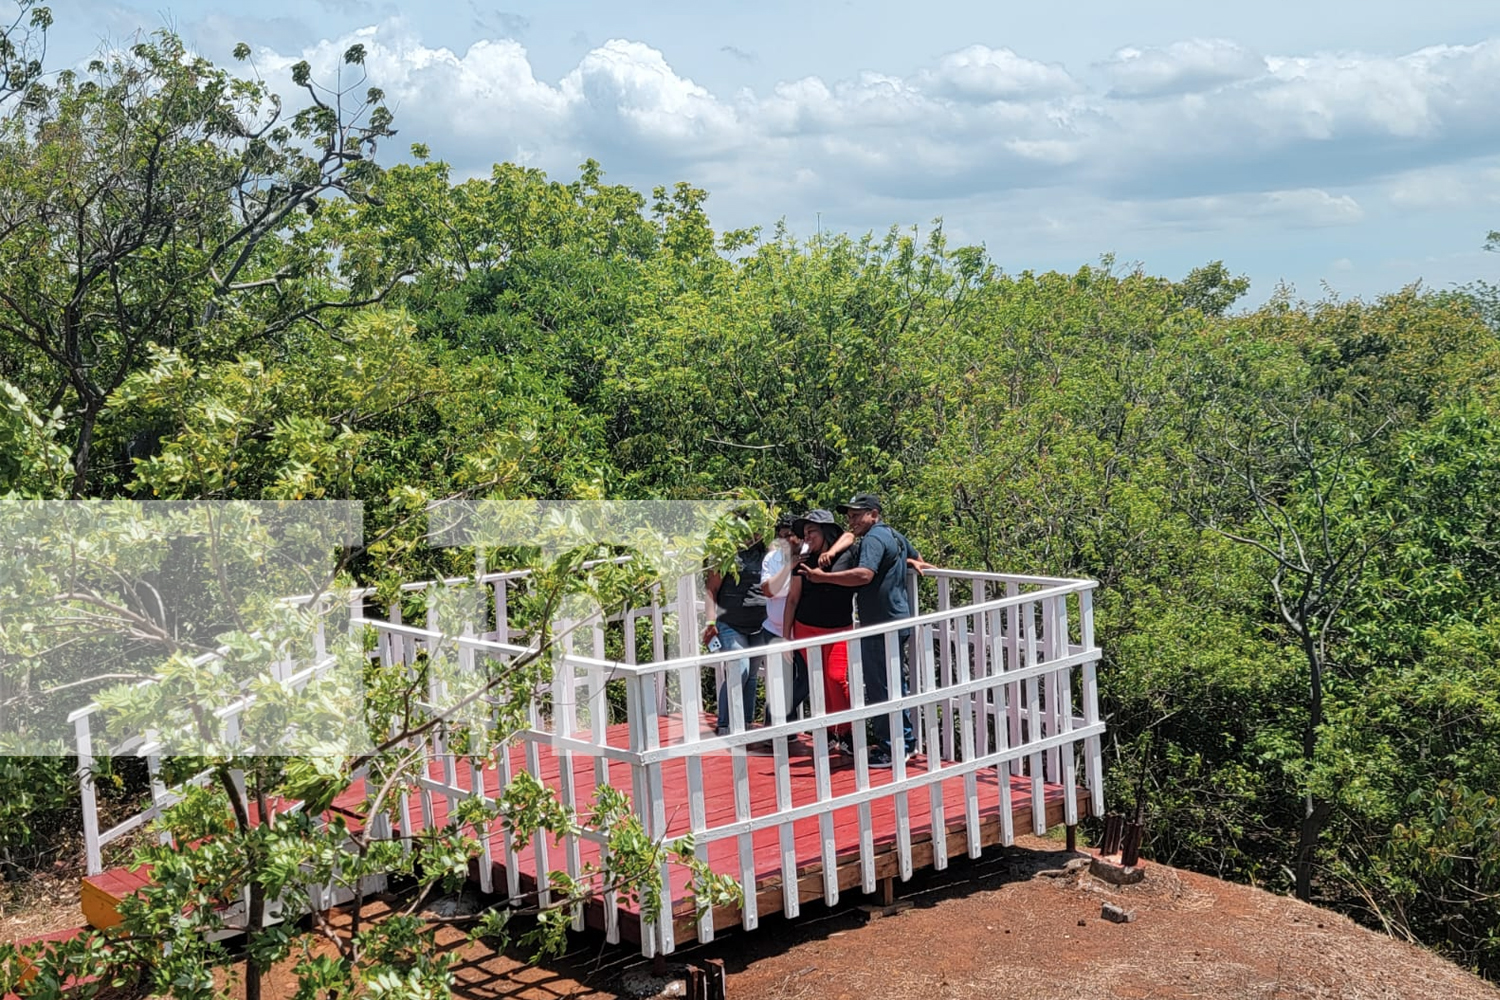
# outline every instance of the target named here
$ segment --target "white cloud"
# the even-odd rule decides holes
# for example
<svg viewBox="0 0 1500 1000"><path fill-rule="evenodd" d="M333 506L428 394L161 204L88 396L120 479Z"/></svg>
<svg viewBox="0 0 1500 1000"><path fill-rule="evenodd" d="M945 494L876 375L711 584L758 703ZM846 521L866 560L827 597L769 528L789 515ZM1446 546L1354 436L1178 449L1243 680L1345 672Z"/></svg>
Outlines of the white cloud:
<svg viewBox="0 0 1500 1000"><path fill-rule="evenodd" d="M1262 192L1144 200L1122 200L1107 202L1107 209L1096 205L1089 210L1109 229L1118 232L1154 230L1188 233L1242 231L1248 228L1273 228L1279 231L1311 229L1353 225L1365 219L1364 209L1352 196L1332 193L1318 189L1299 189Z"/></svg>
<svg viewBox="0 0 1500 1000"><path fill-rule="evenodd" d="M1391 204L1400 208L1418 210L1472 208L1482 206L1491 212L1490 206L1500 205L1500 166L1444 166L1412 171L1393 179L1386 188Z"/></svg>
<svg viewBox="0 0 1500 1000"><path fill-rule="evenodd" d="M717 100L711 92L674 72L661 52L641 43L615 39L587 53L577 68L563 79L560 89L573 114L591 126L611 129L622 125L625 135L657 145L698 144L697 154L713 154L737 143L738 124L734 111Z"/></svg>
<svg viewBox="0 0 1500 1000"><path fill-rule="evenodd" d="M1172 44L1164 48L1122 48L1101 66L1112 85L1111 94L1125 97L1152 97L1204 90L1257 76L1265 71L1266 64L1263 58L1233 42L1221 39L1193 39Z"/></svg>
<svg viewBox="0 0 1500 1000"><path fill-rule="evenodd" d="M1295 228L1311 228L1354 224L1364 219L1364 210L1354 198L1348 195L1334 195L1319 188L1271 192L1263 196L1263 201L1253 210L1256 216L1274 218L1280 223Z"/></svg>
<svg viewBox="0 0 1500 1000"><path fill-rule="evenodd" d="M961 101L987 102L1001 100L1011 101L1050 97L1076 90L1076 83L1063 67L1023 58L1007 48L993 49L977 44L943 56L934 70L925 71L917 77L924 89Z"/></svg>
<svg viewBox="0 0 1500 1000"><path fill-rule="evenodd" d="M1423 49L1398 58L1339 53L1261 56L1226 40L1192 40L1155 49L1122 49L1101 66L1106 83L1090 85L1058 65L1033 61L1008 49L969 45L904 75L869 71L842 80L808 76L762 90L719 95L675 70L668 54L640 41L615 39L593 48L555 82L537 80L526 48L512 40L478 41L462 54L426 45L395 19L298 54L274 57L273 71L307 57L320 79L331 79L344 49L355 40L366 46L370 82L385 88L405 140L425 141L462 174L486 174L495 160L517 159L566 176L586 155L600 159L613 179L644 186L688 179L709 189L715 214L725 225L768 224L783 215L805 220L861 219L875 225L963 212L981 215L1005 204L1004 229L1054 241L1064 233L1211 232L1239 226L1335 230L1366 220L1377 206L1454 208L1462 198L1492 198L1500 184L1468 163L1499 154L1500 40Z"/></svg>
<svg viewBox="0 0 1500 1000"><path fill-rule="evenodd" d="M1372 133L1406 139L1436 138L1446 131L1492 127L1500 68L1500 39L1475 45L1431 47L1397 58L1375 58L1352 55L1329 55L1268 60L1273 86L1267 93L1262 112L1299 129L1307 138L1324 139L1360 133Z"/></svg>
<svg viewBox="0 0 1500 1000"><path fill-rule="evenodd" d="M409 34L400 20L358 30L337 40L327 40L293 57L263 51L257 60L268 77L285 76L298 58L309 61L314 79L327 86L341 78L347 86L351 69L342 65L343 53L354 43L366 46L365 68L369 84L379 86L397 115L401 137L431 143L437 155L450 159L455 155L442 144L455 139L461 155L477 146L492 161L517 158L524 147L534 146L538 135L556 135L567 124L568 100L561 90L535 80L525 47L510 39L477 41L461 56L446 48L430 48Z"/></svg>

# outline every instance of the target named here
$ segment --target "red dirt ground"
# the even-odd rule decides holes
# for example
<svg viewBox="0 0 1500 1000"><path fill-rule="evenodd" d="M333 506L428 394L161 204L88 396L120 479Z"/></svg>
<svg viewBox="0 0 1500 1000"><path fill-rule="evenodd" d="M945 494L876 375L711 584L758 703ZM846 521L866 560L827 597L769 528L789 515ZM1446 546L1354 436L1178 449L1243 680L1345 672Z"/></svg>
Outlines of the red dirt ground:
<svg viewBox="0 0 1500 1000"><path fill-rule="evenodd" d="M914 909L864 924L850 917L831 916L823 925L789 928L772 950L748 936L730 983L730 998L865 1000L924 997L1047 1000L1106 998L1211 998L1271 1000L1298 998L1500 1000L1500 991L1423 949L1370 932L1342 917L1282 896L1152 864L1143 883L1120 889L1081 874L1052 878L1037 873L1058 868L1072 855L1055 851L1055 843L1027 840L1036 849L956 864L907 887ZM1099 918L1105 900L1136 912L1136 922L1116 925Z"/></svg>

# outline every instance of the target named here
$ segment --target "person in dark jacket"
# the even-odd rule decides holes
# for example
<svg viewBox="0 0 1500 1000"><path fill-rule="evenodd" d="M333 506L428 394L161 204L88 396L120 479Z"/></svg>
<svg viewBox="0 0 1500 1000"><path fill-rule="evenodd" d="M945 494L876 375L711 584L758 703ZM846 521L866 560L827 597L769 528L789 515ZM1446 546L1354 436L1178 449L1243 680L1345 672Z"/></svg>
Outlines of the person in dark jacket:
<svg viewBox="0 0 1500 1000"><path fill-rule="evenodd" d="M710 569L706 575L706 611L708 619L702 638L706 646L716 638L725 651L745 650L766 645L767 639L765 628L767 601L761 590L761 570L767 551L764 543L757 538L751 545L737 553L733 570L727 576ZM728 661L726 665L726 683L720 685L717 710L717 734L724 735L731 731L731 698L728 683L738 684L743 698L742 724L747 726L755 719L758 677L764 664L764 657L745 656Z"/></svg>

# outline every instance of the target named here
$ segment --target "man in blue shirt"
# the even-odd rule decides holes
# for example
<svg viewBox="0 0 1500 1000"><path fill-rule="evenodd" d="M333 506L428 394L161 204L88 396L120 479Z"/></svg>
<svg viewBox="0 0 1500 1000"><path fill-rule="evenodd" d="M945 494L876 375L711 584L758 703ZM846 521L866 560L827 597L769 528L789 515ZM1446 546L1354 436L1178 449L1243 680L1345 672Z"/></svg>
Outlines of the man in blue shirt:
<svg viewBox="0 0 1500 1000"><path fill-rule="evenodd" d="M928 567L910 541L882 521L882 501L873 493L860 493L837 509L846 516L848 531L858 538L860 550L856 567L836 572L809 568L805 574L812 582L837 584L854 588L860 628L910 618L913 613L906 586L908 565L920 571ZM887 635L877 635L861 639L861 668L867 705L890 700ZM892 749L888 715L880 715L871 721L876 744L870 751L871 766L890 766ZM895 639L898 649L902 695L908 691L909 657L912 629L902 628ZM910 754L914 744L909 713L902 711L905 751Z"/></svg>

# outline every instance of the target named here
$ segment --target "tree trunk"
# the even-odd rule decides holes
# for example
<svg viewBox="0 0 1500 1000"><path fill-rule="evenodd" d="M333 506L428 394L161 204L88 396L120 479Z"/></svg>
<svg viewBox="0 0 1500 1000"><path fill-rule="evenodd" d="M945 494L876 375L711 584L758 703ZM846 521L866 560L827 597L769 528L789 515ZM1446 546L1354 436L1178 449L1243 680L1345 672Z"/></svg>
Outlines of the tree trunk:
<svg viewBox="0 0 1500 1000"><path fill-rule="evenodd" d="M1304 813L1300 823L1294 863L1295 891L1297 898L1305 902L1311 900L1311 881L1316 851L1322 829L1332 811L1332 804L1317 798L1309 789L1304 798ZM1302 646L1310 668L1310 709L1303 736L1303 759L1308 766L1313 762L1317 749L1318 731L1321 725L1323 692L1322 680L1323 662L1310 629L1304 627L1302 634Z"/></svg>
<svg viewBox="0 0 1500 1000"><path fill-rule="evenodd" d="M245 975L245 1000L261 1000L263 969L254 956L256 941L264 929L267 902L265 888L258 878L260 858L257 852L249 886L249 899L247 919L247 949ZM272 825L274 818L267 799L263 775L257 767L254 779L254 791L261 825L268 828Z"/></svg>
<svg viewBox="0 0 1500 1000"><path fill-rule="evenodd" d="M249 901L246 932L247 952L245 960L245 1000L262 1000L262 986L263 970L254 956L254 945L265 923L265 911L266 905L265 890L258 880L253 878L249 886Z"/></svg>
<svg viewBox="0 0 1500 1000"><path fill-rule="evenodd" d="M256 876L258 865L251 863L250 868L249 896L246 919L246 933L247 953L245 961L245 1000L262 1000L262 971L254 960L251 953L259 930L264 921L265 898L263 889ZM217 769L221 785L229 799L241 835L246 835L251 828L246 792L234 778L234 772L226 766L221 766ZM263 810L263 796L260 796Z"/></svg>
<svg viewBox="0 0 1500 1000"><path fill-rule="evenodd" d="M1304 814L1299 830L1299 837L1294 865L1295 891L1297 898L1306 902L1311 902L1311 881L1318 841L1323 827L1332 812L1332 804L1309 794L1305 798Z"/></svg>
<svg viewBox="0 0 1500 1000"><path fill-rule="evenodd" d="M75 474L70 490L70 499L82 499L86 494L91 463L92 441L97 420L102 404L91 399L86 401L72 457L72 462Z"/></svg>

